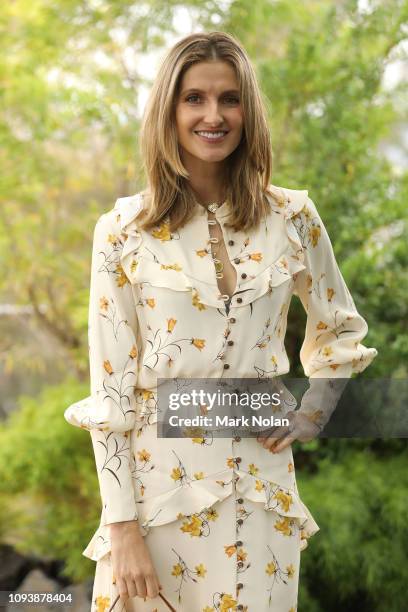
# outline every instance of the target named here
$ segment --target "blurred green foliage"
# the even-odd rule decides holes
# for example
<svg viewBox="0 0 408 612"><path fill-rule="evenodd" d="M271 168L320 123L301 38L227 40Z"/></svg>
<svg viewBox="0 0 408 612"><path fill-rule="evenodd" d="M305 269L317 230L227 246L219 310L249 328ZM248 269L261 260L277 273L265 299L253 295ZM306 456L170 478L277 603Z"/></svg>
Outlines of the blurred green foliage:
<svg viewBox="0 0 408 612"><path fill-rule="evenodd" d="M312 0L236 0L221 2L147 0L143 5L129 0L84 2L77 0L21 0L2 5L0 20L3 51L0 62L0 128L2 175L0 186L0 259L8 261L0 280L0 293L11 303L32 305L34 315L26 325L37 331L50 333L61 348L54 362L68 377L59 385L47 388L37 397L22 397L14 414L0 428L0 537L20 550L66 561L66 572L76 581L93 574L94 564L80 555L98 525L100 500L89 435L64 423L63 409L88 394L87 310L92 232L97 217L111 207L116 199L145 187L136 143L140 117L141 86L152 82L140 73L144 52L165 52L169 35L175 36L181 9L192 15L193 30L224 30L236 36L246 48L258 74L268 110L273 146L273 184L309 190L329 231L339 264L358 308L370 326L365 345L376 347L380 354L363 376L407 377L408 350L406 273L408 257L406 201L408 193L407 169L393 165L384 157L381 144L395 140L407 120L406 81L384 88L384 73L391 61L407 59L402 42L406 41L408 9L407 0L338 1ZM334 612L345 610L401 612L404 608L407 573L403 544L407 539L404 498L407 490L407 457L405 440L321 440L294 446L300 494L322 528L302 555L299 608L304 612ZM10 338L5 331L0 363L7 371L35 369L43 355L25 350L26 333ZM306 317L298 299L293 299L285 342L295 375L303 375L298 357Z"/></svg>
<svg viewBox="0 0 408 612"><path fill-rule="evenodd" d="M404 452L386 457L379 457L369 448L354 449L352 444L346 444L335 462L330 455L319 460L318 472L312 475L303 475L300 489L303 500L313 511L313 515L321 530L309 542L308 548L302 552L299 609L309 612L339 612L345 610L358 610L362 612L399 612L405 609L406 595L403 587L408 578L408 570L406 562L406 544L408 537L408 527L406 519L406 502L408 483L407 456Z"/></svg>
<svg viewBox="0 0 408 612"><path fill-rule="evenodd" d="M76 383L74 379L68 379L64 384L45 388L38 397L20 396L18 409L10 415L7 422L0 424L0 499L9 500L7 505L0 504L0 531L3 540L12 545L23 554L32 554L48 560L59 559L64 561L66 574L74 580L81 580L92 573L94 563L80 556L82 551L96 529L100 515L100 498L94 458L89 436L81 430L68 425L62 416L61 407L71 404L88 391L87 386Z"/></svg>

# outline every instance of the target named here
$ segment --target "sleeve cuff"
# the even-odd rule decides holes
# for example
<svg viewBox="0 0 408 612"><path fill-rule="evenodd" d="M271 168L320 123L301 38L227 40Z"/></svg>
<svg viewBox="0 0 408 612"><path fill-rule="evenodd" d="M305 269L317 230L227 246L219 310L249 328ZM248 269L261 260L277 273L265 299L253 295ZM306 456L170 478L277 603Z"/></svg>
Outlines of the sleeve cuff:
<svg viewBox="0 0 408 612"><path fill-rule="evenodd" d="M309 377L309 379L322 378L350 378L353 371L352 363L340 364L336 369L329 366L324 367L317 370L312 373Z"/></svg>

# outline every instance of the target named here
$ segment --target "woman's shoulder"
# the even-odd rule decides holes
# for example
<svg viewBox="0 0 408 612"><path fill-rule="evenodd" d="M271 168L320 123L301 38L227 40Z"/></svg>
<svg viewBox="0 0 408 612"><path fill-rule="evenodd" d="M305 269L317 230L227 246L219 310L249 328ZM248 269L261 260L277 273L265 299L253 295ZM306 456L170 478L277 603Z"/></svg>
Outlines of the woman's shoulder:
<svg viewBox="0 0 408 612"><path fill-rule="evenodd" d="M270 200L272 211L283 214L285 217L289 218L299 213L308 201L308 190L305 189L301 190L270 184L268 187L267 193L273 197Z"/></svg>
<svg viewBox="0 0 408 612"><path fill-rule="evenodd" d="M126 233L126 229L132 221L134 221L140 214L144 206L144 192L137 192L135 195L128 196L117 198L113 207L106 212L102 214L97 223L103 222L112 226L118 231Z"/></svg>

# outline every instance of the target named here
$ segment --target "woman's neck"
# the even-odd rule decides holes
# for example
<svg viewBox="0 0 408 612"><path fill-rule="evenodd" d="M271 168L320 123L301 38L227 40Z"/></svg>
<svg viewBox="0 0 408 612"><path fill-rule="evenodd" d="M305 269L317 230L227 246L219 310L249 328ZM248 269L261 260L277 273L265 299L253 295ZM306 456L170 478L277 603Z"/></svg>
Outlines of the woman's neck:
<svg viewBox="0 0 408 612"><path fill-rule="evenodd" d="M226 195L226 186L224 169L218 164L211 164L195 163L199 160L192 160L188 158L183 161L189 173L190 177L189 181L198 202L202 205L208 205L209 203L216 202L221 204L224 200Z"/></svg>
<svg viewBox="0 0 408 612"><path fill-rule="evenodd" d="M204 180L200 177L199 181L190 180L190 183L199 204L203 205L207 205L214 202L221 204L224 200L226 195L224 182L219 182L219 184L214 184L210 182Z"/></svg>

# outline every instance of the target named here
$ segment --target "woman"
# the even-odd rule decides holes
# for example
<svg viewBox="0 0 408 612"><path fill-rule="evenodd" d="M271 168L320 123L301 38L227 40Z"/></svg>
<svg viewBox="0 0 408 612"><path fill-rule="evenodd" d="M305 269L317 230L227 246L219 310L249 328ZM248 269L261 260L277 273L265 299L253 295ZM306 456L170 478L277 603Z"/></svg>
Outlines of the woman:
<svg viewBox="0 0 408 612"><path fill-rule="evenodd" d="M292 294L298 295L307 313L307 324L300 356L306 377L345 379L367 367L378 352L361 344L368 326L357 311L334 258L330 240L309 192L271 186L271 149L266 116L255 74L245 51L233 37L221 32L192 34L179 41L166 56L156 78L144 116L140 145L150 188L136 196L118 199L113 209L99 217L94 233L89 318L91 396L67 408L64 416L72 424L91 431L103 506L100 526L83 554L97 562L91 611L108 611L120 594L114 610L140 611L171 610L159 593L178 611L189 612L240 610L286 612L296 611L300 552L319 527L298 495L291 445L295 439L309 440L317 435L328 418L331 406L319 404L318 394L305 393L299 411L281 408L291 422L259 437L213 437L157 438L157 418L161 411L157 398L158 378L214 378L249 378L273 381L290 369L284 345L287 314Z"/></svg>

